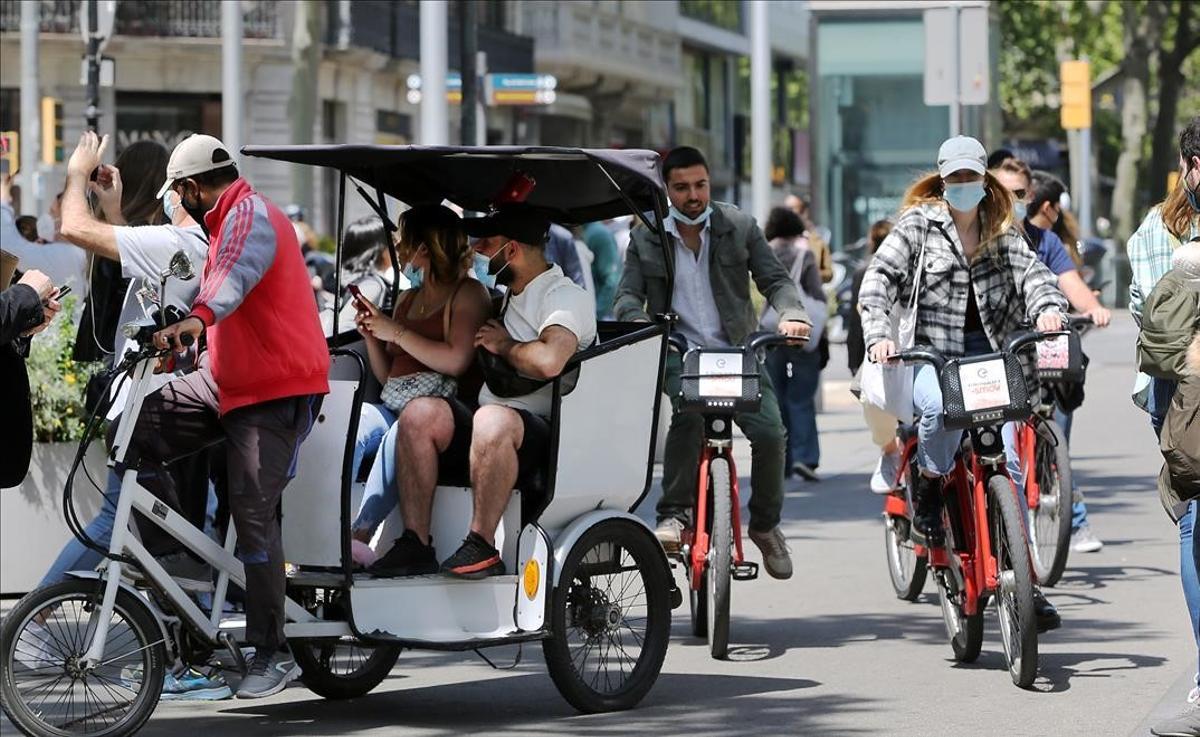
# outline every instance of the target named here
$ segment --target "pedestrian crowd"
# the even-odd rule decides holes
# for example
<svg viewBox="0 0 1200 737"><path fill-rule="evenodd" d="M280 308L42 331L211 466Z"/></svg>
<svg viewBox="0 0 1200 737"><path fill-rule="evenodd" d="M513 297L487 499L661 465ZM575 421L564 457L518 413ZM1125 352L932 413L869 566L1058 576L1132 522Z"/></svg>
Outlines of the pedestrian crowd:
<svg viewBox="0 0 1200 737"><path fill-rule="evenodd" d="M30 460L29 387L22 356L74 295L74 360L112 366L131 345L118 328L172 306L183 318L156 334L155 345L181 351L161 368L131 435L127 466L139 469L139 482L196 526L218 536L233 521L248 582L240 599L255 657L237 695L250 699L275 693L299 673L283 641L284 562L277 507L328 388L329 345L361 342L379 400L362 406L350 472L366 489L351 530L355 561L379 577L437 573L476 579L505 572L493 533L514 489L541 475L552 446L553 378L597 338L600 321L644 322L671 311L688 347L739 347L759 329L782 334L795 341L765 357L761 409L734 418L751 445L749 532L773 578L789 578L793 563L780 525L787 477L818 484L822 465L818 410L822 371L828 367L834 315L843 314L849 372L860 379L863 416L880 454L869 487L890 494L902 476L900 421L914 424L917 440L913 525L930 541L942 536L942 487L961 445L961 432L945 429L942 386L932 365L912 370L901 404L872 400L871 377L899 351L925 344L952 358L989 354L1026 326L1058 332L1071 311L1104 328L1112 318L1082 275L1077 233L1063 182L1005 151L989 154L975 138L956 136L940 146L934 170L912 183L895 218L871 223L861 264L838 276L832 249L805 200L792 194L760 225L736 207L713 200L708 162L694 147L675 148L661 162L669 209L661 233L623 219L568 228L517 202L476 218L443 204L405 209L393 224L375 215L355 221L341 235L341 273L300 206L281 208L253 189L219 139L193 134L169 153L156 143L133 143L104 165L105 140L88 131L70 157L65 185L42 218L17 217L7 176L0 180L0 282L0 361L4 392L19 413L6 426L2 486L20 484ZM1135 402L1148 413L1165 459L1158 481L1164 507L1178 529L1184 595L1200 654L1200 295L1200 121L1197 117L1180 135L1180 182L1129 239L1131 310L1140 327ZM664 370L670 417L663 450L663 494L657 505L657 537L668 551L679 549L690 526L704 419L679 409L682 357L671 354ZM433 490L452 467L476 496L470 533L454 552L430 537ZM212 590L211 570L157 526L138 519L143 545L201 600ZM219 674L176 668L165 683L166 698L226 698L232 693ZM85 529L93 541L108 542L124 466L108 473L101 512ZM73 540L45 575L42 586L100 562L100 554ZM1073 488L1072 550L1101 550L1080 489ZM1200 684L1181 715L1156 728L1156 734L1200 735ZM1053 394L1054 420L1068 441L1083 386ZM180 254L202 278L158 290ZM1054 604L1035 591L1039 630L1061 626ZM399 507L405 529L391 541L378 541L381 522ZM103 380L81 387L89 409L105 404ZM120 426L121 389L111 399L109 442ZM1010 474L1020 483L1013 433L1005 431ZM836 276L848 283L848 310L835 303Z"/></svg>

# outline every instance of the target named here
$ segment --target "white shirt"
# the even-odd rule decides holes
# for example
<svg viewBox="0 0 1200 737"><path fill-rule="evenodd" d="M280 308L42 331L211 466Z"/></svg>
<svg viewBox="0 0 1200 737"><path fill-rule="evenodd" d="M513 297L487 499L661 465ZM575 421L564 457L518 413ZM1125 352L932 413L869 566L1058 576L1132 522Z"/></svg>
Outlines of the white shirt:
<svg viewBox="0 0 1200 737"><path fill-rule="evenodd" d="M202 229L198 225L186 228L173 225L147 225L143 226L113 226L122 269L122 276L131 279L123 304L118 323L118 341L117 362L129 349L137 347L133 341L124 337L121 328L129 322L145 323L156 308L150 300L139 300L138 293L144 288L154 295L158 295L160 274L168 268L172 258L177 251L183 250L191 261L196 277L185 282L169 276L165 286L166 303L181 308L186 314L199 291L208 248ZM109 416L110 420L122 412L129 381L113 384L118 387ZM173 374L157 374L150 379L152 390L159 388L173 378Z"/></svg>
<svg viewBox="0 0 1200 737"><path fill-rule="evenodd" d="M19 261L17 268L21 271L39 270L48 276L56 288L69 284L78 305L87 296L90 284L88 278L87 253L83 250L65 242L38 244L26 240L16 228L14 212L10 204L2 203L0 207L0 248L18 257Z"/></svg>
<svg viewBox="0 0 1200 737"><path fill-rule="evenodd" d="M674 246L675 276L672 304L672 308L679 317L679 329L692 347L730 347L729 342L724 330L713 293L710 272L711 250L710 246L711 216L705 223L700 233L701 245L699 253L695 253L685 245L677 229L675 218L667 217L664 227Z"/></svg>
<svg viewBox="0 0 1200 737"><path fill-rule="evenodd" d="M577 351L589 348L596 338L595 302L593 298L564 274L559 266L555 265L529 283L522 292L509 298L503 321L506 329L515 341L526 342L537 340L545 329L555 325L564 327L578 338ZM485 384L478 399L481 405L498 404L526 411L547 418L551 415L553 398L553 384L548 384L532 394L511 398L496 397Z"/></svg>

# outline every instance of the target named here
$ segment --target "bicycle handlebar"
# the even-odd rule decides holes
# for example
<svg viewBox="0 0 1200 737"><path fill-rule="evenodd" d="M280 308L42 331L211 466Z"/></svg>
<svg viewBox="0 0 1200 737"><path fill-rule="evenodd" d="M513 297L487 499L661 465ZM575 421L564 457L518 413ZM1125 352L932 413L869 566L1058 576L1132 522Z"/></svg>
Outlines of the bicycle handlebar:
<svg viewBox="0 0 1200 737"><path fill-rule="evenodd" d="M761 349L769 348L787 344L800 345L810 340L806 337L798 338L772 332L760 331L748 335L744 344L743 349L750 352L756 352ZM681 333L673 332L668 336L669 348L682 355L688 352L689 346L687 340Z"/></svg>
<svg viewBox="0 0 1200 737"><path fill-rule="evenodd" d="M1069 335L1069 330L1047 332L1025 331L1015 334L1009 338L1001 353L1010 354L1015 354L1040 341L1051 338ZM931 348L906 350L890 357L894 361L928 363L933 365L939 373L945 368L947 360L941 353Z"/></svg>

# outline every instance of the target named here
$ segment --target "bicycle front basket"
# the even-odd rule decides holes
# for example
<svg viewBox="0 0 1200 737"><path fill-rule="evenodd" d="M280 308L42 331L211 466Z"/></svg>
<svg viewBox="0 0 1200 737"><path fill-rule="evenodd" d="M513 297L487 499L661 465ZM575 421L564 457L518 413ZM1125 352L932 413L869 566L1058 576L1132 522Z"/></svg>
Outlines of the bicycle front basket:
<svg viewBox="0 0 1200 737"><path fill-rule="evenodd" d="M1084 380L1085 368L1080 336L1076 331L1072 330L1067 334L1037 342L1037 374L1040 379L1051 382L1080 382Z"/></svg>
<svg viewBox="0 0 1200 737"><path fill-rule="evenodd" d="M684 356L681 380L681 410L685 411L734 414L757 412L761 402L759 366L754 356L738 348L725 349L692 349Z"/></svg>
<svg viewBox="0 0 1200 737"><path fill-rule="evenodd" d="M1027 417L1031 411L1030 395L1019 359L1013 355L990 354L983 356L954 359L947 363L940 377L940 383L943 396L944 425L947 430L958 430L998 424Z"/></svg>

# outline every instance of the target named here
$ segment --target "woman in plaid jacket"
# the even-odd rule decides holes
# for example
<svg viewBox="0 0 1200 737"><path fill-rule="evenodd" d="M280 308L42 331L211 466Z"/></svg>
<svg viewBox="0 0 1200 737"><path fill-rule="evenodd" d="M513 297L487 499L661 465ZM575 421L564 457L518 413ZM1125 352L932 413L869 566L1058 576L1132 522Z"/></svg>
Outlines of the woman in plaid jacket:
<svg viewBox="0 0 1200 737"><path fill-rule="evenodd" d="M1041 263L1014 222L1012 197L986 169L987 154L977 139L961 136L947 140L938 151L938 171L918 179L907 191L896 225L877 251L865 275L860 296L865 341L871 361L886 361L898 351L890 337L890 312L897 303L907 304L913 289L917 289L916 344L931 346L948 357L977 355L997 350L1011 334L1033 321L1041 331L1061 330L1067 303L1050 271ZM922 472L915 489L915 527L932 540L939 540L943 533L940 513L942 478L952 471L962 432L945 430L942 423L942 398L935 368L924 364L916 370L913 396L919 420L918 464ZM924 256L923 274L916 284L922 245Z"/></svg>

